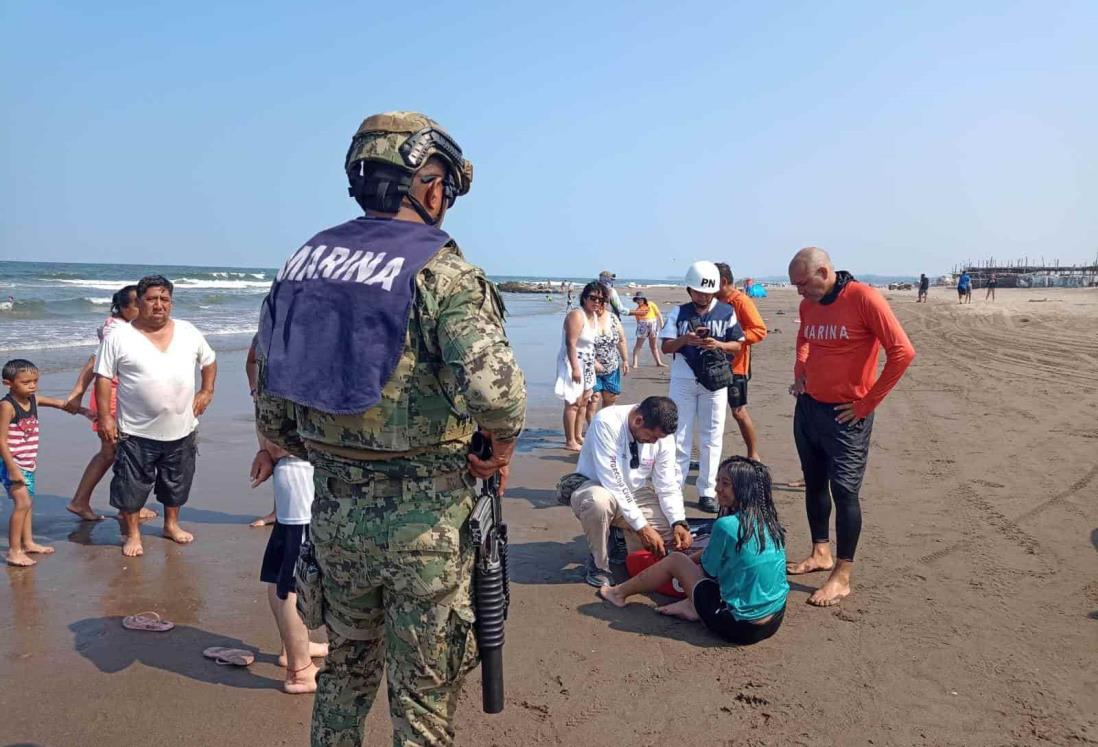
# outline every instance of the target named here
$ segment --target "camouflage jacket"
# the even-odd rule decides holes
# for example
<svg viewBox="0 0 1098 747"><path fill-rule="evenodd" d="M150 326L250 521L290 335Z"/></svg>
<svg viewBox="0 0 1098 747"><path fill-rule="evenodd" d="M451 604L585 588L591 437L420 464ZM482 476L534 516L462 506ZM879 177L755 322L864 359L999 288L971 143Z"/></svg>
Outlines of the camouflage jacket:
<svg viewBox="0 0 1098 747"><path fill-rule="evenodd" d="M303 459L308 449L352 459L357 451L391 453L394 459L436 453L462 454L477 425L505 440L519 435L524 423L526 399L524 378L503 330L503 300L481 270L466 261L453 240L442 247L416 276L416 293L402 354L392 375L383 388L381 402L361 414L332 415L263 392L264 362L260 359L260 375L256 406L257 427L263 436Z"/></svg>

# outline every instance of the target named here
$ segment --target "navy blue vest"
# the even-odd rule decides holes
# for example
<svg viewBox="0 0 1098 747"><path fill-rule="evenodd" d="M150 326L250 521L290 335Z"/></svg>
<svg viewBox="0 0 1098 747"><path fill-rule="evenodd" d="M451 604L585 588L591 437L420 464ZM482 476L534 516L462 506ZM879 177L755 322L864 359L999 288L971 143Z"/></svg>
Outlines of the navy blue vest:
<svg viewBox="0 0 1098 747"><path fill-rule="evenodd" d="M734 309L731 305L717 301L713 308L705 314L698 314L693 303L685 303L678 308L677 321L677 334L682 335L689 333L691 320L696 321L698 326L707 326L714 338L721 342L736 341L743 339L743 332L736 317ZM698 364L702 348L687 344L676 353L683 356L692 368Z"/></svg>
<svg viewBox="0 0 1098 747"><path fill-rule="evenodd" d="M279 272L261 308L258 353L267 360L264 391L323 412L335 414L358 414L379 403L382 389L394 371L403 350L415 292L415 276L450 238L444 231L420 223L362 217L321 232L290 257Z"/></svg>

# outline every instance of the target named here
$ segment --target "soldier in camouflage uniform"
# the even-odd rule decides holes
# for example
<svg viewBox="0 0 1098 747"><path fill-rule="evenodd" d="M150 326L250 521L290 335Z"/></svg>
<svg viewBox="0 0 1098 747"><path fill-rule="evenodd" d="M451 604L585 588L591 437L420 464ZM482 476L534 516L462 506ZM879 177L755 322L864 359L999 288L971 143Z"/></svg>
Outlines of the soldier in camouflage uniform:
<svg viewBox="0 0 1098 747"><path fill-rule="evenodd" d="M326 666L319 676L311 731L312 745L361 745L364 720L386 673L394 745L451 745L454 737L452 720L463 678L477 662L470 588L474 559L467 519L475 501L474 479L500 471L503 476L525 417L525 383L503 331L503 301L481 270L466 261L456 243L440 232L444 242L415 274L411 304L390 372L382 381L377 403L360 412L358 392L344 391L349 406L319 402L307 391L276 391L280 373L302 363L321 371L315 387L340 378L340 369L327 370L324 349L291 355L296 325L303 325L313 347L332 323L309 330L303 315L325 315L322 299L347 301L347 287L334 285L309 303L304 291L315 280L357 278L364 292L384 295L387 267L352 265L359 253L346 248L321 246L323 233L290 258L272 287L261 324L260 371L257 418L261 434L315 466L316 494L310 531L320 569L323 612L331 646ZM361 221L382 218L381 229L435 230L454 198L468 191L473 169L452 140L434 122L419 114L395 112L366 118L356 135L346 161L352 193L367 213ZM486 463L466 453L477 426L492 439L495 456ZM339 341L330 354L339 357L355 346L375 344L372 338ZM361 358L365 382L378 356ZM280 284L300 287L283 298ZM297 304L297 317L284 309Z"/></svg>

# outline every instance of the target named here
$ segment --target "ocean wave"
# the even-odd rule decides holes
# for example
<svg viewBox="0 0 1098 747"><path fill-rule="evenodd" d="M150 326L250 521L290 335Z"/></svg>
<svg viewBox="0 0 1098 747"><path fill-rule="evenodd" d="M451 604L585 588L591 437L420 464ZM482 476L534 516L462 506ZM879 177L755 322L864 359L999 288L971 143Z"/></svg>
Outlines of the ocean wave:
<svg viewBox="0 0 1098 747"><path fill-rule="evenodd" d="M243 280L209 279L186 277L171 280L176 287L184 290L199 289L247 290L254 292L269 290L270 282L258 280ZM110 280L79 278L69 279L59 277L58 282L68 285L91 289L116 291L126 285L134 283L130 280Z"/></svg>

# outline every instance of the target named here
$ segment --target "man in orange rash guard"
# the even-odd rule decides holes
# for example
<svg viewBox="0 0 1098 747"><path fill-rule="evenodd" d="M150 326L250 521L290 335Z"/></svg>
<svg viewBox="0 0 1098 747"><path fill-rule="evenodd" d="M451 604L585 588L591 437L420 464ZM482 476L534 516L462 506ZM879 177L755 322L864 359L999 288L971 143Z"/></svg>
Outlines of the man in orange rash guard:
<svg viewBox="0 0 1098 747"><path fill-rule="evenodd" d="M767 328L754 303L748 295L735 287L733 274L728 263L716 262L720 276L720 289L717 294L719 300L733 307L744 334L743 346L732 362L733 382L728 389L728 402L745 444L750 459L761 461L755 428L747 409L748 397L748 384L751 374L750 347L762 341L767 336Z"/></svg>
<svg viewBox="0 0 1098 747"><path fill-rule="evenodd" d="M857 281L846 271L835 272L829 256L822 249L811 247L800 250L789 264L789 277L802 297L794 379L790 392L797 397L794 421L794 435L804 477L806 507L813 545L811 553L803 562L787 564L787 573L794 575L829 569L830 577L807 600L815 606L832 606L849 594L854 556L861 529L859 494L867 463L874 410L900 379L916 353L886 300L874 289ZM836 509L836 560L831 555L828 532L832 500ZM878 352L883 345L887 361L879 377L877 373Z"/></svg>

